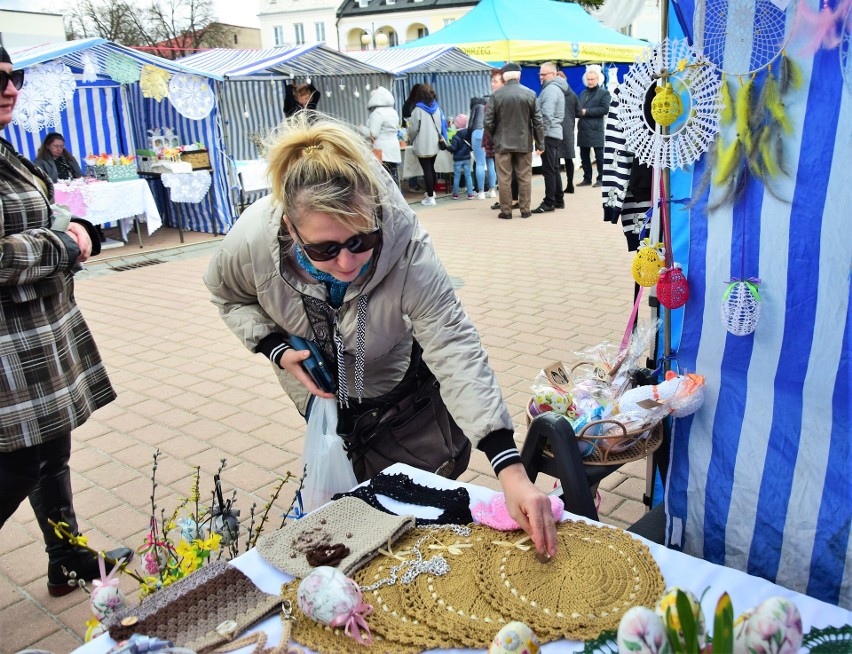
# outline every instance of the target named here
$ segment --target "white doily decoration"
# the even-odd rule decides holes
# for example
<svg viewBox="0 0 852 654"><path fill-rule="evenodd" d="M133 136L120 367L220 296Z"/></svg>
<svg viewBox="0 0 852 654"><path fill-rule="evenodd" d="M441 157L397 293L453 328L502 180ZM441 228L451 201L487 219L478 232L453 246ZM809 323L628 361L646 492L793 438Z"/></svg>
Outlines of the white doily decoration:
<svg viewBox="0 0 852 654"><path fill-rule="evenodd" d="M207 117L213 109L215 97L209 80L200 76L181 74L174 74L169 81L169 100L176 110L184 117L195 120L199 120Z"/></svg>
<svg viewBox="0 0 852 654"><path fill-rule="evenodd" d="M19 92L13 116L13 122L30 132L37 132L43 129L55 128L61 124L61 113L72 99L76 88L76 82L70 69L63 63L56 61L39 65L35 65L26 69L25 83Z"/></svg>
<svg viewBox="0 0 852 654"><path fill-rule="evenodd" d="M719 115L722 108L720 97L721 80L716 67L684 40L670 40L666 38L663 42L645 50L627 72L620 87L621 95L618 117L624 132L628 150L633 152L640 162L656 167L675 169L689 166L708 150L720 130ZM680 96L683 107L681 118L670 126L669 133L662 134L646 120L645 112L646 98L663 73L668 73L672 88ZM687 66L681 72L675 72L681 62Z"/></svg>
<svg viewBox="0 0 852 654"><path fill-rule="evenodd" d="M96 57L91 52L83 52L80 57L83 65L82 81L88 83L92 83L97 81L100 70Z"/></svg>
<svg viewBox="0 0 852 654"><path fill-rule="evenodd" d="M723 299L721 309L722 319L726 329L730 333L737 336L744 336L753 333L759 321L761 312L761 301L755 289L754 292L746 281L736 281L731 284Z"/></svg>
<svg viewBox="0 0 852 654"><path fill-rule="evenodd" d="M851 4L849 10L845 18L841 35L841 42L839 46L840 66L841 75L843 80L846 91L852 94L852 6Z"/></svg>
<svg viewBox="0 0 852 654"><path fill-rule="evenodd" d="M732 75L745 75L761 70L778 57L789 39L796 2L791 0L787 8L781 8L778 0L707 0L697 3L693 23L696 48L703 51L709 60L725 73Z"/></svg>
<svg viewBox="0 0 852 654"><path fill-rule="evenodd" d="M111 52L107 56L105 63L106 74L114 81L120 84L131 84L139 81L140 72L138 64L131 58L123 54L115 52Z"/></svg>
<svg viewBox="0 0 852 654"><path fill-rule="evenodd" d="M162 185L170 189L170 198L172 202L179 203L198 203L205 199L211 185L212 179L210 172L206 171L194 171L190 173L176 174L163 174L161 177Z"/></svg>

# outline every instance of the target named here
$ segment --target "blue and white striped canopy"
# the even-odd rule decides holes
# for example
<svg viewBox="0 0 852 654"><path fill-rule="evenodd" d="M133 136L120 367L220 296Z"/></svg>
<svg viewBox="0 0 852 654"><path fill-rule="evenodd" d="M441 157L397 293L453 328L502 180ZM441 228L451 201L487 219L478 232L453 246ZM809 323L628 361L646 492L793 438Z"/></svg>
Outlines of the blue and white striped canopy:
<svg viewBox="0 0 852 654"><path fill-rule="evenodd" d="M406 48L396 47L384 49L367 51L357 51L346 53L350 56L398 75L409 73L482 72L489 72L491 67L482 61L473 58L454 46L438 46L410 47Z"/></svg>
<svg viewBox="0 0 852 654"><path fill-rule="evenodd" d="M212 72L204 72L186 64L168 60L137 50L113 43L101 38L90 38L54 43L44 44L11 52L10 56L16 68L24 68L49 61L60 61L70 67L74 73L80 74L83 70L82 53L86 52L95 57L101 71L105 70L106 59L109 54L114 53L124 54L141 65L150 64L173 73L188 73L221 80L222 76Z"/></svg>

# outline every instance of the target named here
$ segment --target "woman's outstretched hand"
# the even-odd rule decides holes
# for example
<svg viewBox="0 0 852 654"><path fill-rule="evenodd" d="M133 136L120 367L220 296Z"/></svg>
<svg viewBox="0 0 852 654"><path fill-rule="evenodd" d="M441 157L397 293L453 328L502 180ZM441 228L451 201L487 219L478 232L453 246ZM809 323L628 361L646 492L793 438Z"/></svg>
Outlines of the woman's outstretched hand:
<svg viewBox="0 0 852 654"><path fill-rule="evenodd" d="M302 365L302 362L311 356L310 350L301 350L289 349L284 352L279 360L279 365L286 370L304 386L305 386L310 393L318 397L330 399L334 399L336 395L323 391L318 387Z"/></svg>
<svg viewBox="0 0 852 654"><path fill-rule="evenodd" d="M557 533L549 498L530 481L522 464L516 463L501 470L498 477L503 489L509 514L531 537L539 554L555 556L557 547Z"/></svg>

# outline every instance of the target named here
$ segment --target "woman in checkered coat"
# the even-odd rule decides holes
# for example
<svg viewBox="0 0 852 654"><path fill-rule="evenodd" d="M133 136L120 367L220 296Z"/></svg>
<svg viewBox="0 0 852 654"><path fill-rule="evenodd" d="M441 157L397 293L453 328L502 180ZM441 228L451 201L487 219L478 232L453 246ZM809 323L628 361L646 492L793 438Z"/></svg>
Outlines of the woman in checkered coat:
<svg viewBox="0 0 852 654"><path fill-rule="evenodd" d="M52 211L53 186L42 172L16 152L9 143L0 138L0 528L28 496L44 536L48 558L48 590L54 597L71 591L62 567L88 580L99 577L96 557L59 539L47 520L66 523L73 532L77 531L70 481L71 430L85 422L91 413L116 397L90 332L74 300L73 269L101 248L92 226L84 221L67 222ZM0 130L10 123L24 71L13 71L9 55L0 45ZM106 553L112 557L129 557L133 552L124 548Z"/></svg>

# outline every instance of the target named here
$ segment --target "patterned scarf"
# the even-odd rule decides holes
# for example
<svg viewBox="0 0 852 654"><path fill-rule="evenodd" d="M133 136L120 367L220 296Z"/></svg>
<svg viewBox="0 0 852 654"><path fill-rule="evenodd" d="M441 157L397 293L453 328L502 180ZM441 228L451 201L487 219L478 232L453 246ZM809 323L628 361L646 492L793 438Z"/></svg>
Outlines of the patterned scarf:
<svg viewBox="0 0 852 654"><path fill-rule="evenodd" d="M297 261L300 266L304 270L315 279L324 283L329 290L330 302L334 308L339 308L343 301L347 289L351 282L344 282L339 280L327 273L320 271L313 266L309 259L303 252L301 247L297 244L295 247ZM368 260L364 265L359 272L359 276L363 274L369 267L371 260Z"/></svg>

